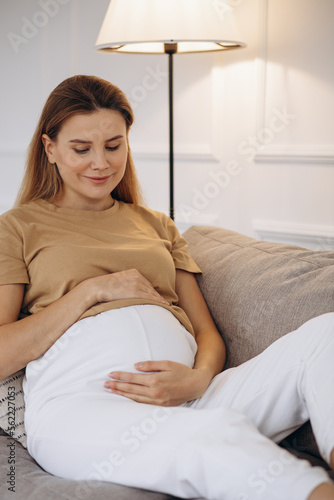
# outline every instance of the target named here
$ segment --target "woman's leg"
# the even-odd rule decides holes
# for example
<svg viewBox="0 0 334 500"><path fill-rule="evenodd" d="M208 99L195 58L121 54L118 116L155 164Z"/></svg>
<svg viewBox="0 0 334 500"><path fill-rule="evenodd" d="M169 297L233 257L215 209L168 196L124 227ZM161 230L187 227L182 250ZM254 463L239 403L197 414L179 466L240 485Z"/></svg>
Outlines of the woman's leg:
<svg viewBox="0 0 334 500"><path fill-rule="evenodd" d="M247 415L257 428L264 434L277 442L283 439L310 418L319 449L324 459L329 463L332 455L332 467L334 459L333 453L334 439L334 362L334 313L328 313L312 319L293 332L276 341L261 354L238 367L226 371L216 376L203 397L190 404L194 408L212 408L227 406L238 410Z"/></svg>
<svg viewBox="0 0 334 500"><path fill-rule="evenodd" d="M307 461L299 460L259 433L247 418L239 412L226 408L196 410L184 407L166 408L132 402L109 394L108 397L70 398L57 402L41 413L41 423L36 434L29 437L28 444L29 452L44 469L57 476L79 480L76 493L77 498L85 498L89 492L93 494L97 481L107 481L162 492L184 498L204 498L210 500L306 500L313 491L328 480L326 472L320 468L312 468ZM320 500L322 496L313 496L312 500ZM327 500L334 498L328 495Z"/></svg>

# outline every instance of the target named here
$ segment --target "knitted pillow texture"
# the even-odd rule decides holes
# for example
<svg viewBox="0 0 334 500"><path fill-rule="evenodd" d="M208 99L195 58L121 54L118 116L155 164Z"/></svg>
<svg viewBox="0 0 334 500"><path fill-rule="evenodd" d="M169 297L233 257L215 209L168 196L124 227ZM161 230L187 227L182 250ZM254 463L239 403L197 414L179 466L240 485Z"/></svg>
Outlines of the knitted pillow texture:
<svg viewBox="0 0 334 500"><path fill-rule="evenodd" d="M27 446L26 434L24 424L24 412L25 406L22 385L23 378L25 373L25 369L22 369L0 382L0 428L10 436L17 440L26 448Z"/></svg>

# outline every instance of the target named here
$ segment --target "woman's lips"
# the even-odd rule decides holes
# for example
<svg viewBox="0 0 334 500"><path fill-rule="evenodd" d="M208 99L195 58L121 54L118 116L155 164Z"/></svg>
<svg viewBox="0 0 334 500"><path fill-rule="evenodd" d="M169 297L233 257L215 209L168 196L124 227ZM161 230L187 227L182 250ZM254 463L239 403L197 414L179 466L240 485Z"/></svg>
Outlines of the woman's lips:
<svg viewBox="0 0 334 500"><path fill-rule="evenodd" d="M90 181L95 184L103 184L108 181L111 176L110 174L109 176L101 177L87 177L89 176L85 177Z"/></svg>

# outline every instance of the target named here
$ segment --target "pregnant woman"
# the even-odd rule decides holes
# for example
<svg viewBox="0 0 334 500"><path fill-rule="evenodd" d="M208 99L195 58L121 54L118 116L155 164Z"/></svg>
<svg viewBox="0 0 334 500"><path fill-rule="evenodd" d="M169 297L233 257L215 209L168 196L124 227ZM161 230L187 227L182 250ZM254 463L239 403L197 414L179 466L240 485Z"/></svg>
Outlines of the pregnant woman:
<svg viewBox="0 0 334 500"><path fill-rule="evenodd" d="M225 347L193 276L201 271L188 253L185 241L169 218L142 205L128 140L133 114L127 99L117 87L100 78L80 75L66 79L51 93L45 105L29 150L26 172L15 208L0 216L0 375L3 379L25 366L24 392L26 407L25 422L29 452L45 470L59 477L81 480L90 487L100 480L159 491L186 498L203 497L212 500L280 499L307 500L334 499L334 488L326 472L292 456L275 444L310 418L322 456L334 467L334 369L334 314L330 313L313 319L276 342L260 355L237 368L224 371ZM280 473L269 477L265 472L272 467Z"/></svg>

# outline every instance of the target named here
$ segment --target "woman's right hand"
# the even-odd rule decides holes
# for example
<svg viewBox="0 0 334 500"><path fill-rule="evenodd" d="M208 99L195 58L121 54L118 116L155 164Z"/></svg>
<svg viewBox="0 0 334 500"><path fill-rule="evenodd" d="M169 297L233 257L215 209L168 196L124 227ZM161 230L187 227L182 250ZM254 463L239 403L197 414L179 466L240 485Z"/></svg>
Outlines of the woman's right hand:
<svg viewBox="0 0 334 500"><path fill-rule="evenodd" d="M140 298L162 303L168 306L168 302L157 292L149 281L136 269L127 270L113 273L88 279L85 283L90 285L96 299L96 303L105 302L121 299L132 298Z"/></svg>

